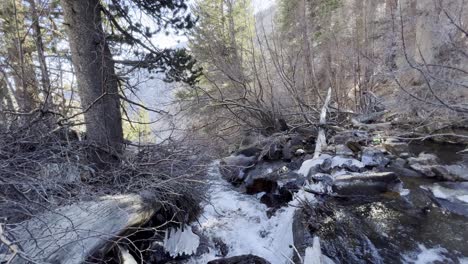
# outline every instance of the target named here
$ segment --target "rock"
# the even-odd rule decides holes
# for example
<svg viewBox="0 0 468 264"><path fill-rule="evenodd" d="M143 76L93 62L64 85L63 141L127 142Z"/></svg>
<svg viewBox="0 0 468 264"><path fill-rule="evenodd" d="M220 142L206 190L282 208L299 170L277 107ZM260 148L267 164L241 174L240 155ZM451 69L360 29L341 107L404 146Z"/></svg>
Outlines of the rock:
<svg viewBox="0 0 468 264"><path fill-rule="evenodd" d="M275 177L276 180L280 174L285 172L285 163L281 161L259 161L259 162L245 170L244 171L243 179L247 182L258 178L263 178L267 177L268 174L268 178Z"/></svg>
<svg viewBox="0 0 468 264"><path fill-rule="evenodd" d="M345 158L337 156L336 156L332 158L331 168L334 169L345 169L349 171L356 172L358 172L362 170L365 166L363 163L355 159L349 158ZM325 172L327 171L322 171Z"/></svg>
<svg viewBox="0 0 468 264"><path fill-rule="evenodd" d="M437 183L430 185L421 186L421 188L427 191L430 195L432 200L436 202L439 206L457 214L463 215L468 217L468 182L455 183L449 182L445 182L441 183Z"/></svg>
<svg viewBox="0 0 468 264"><path fill-rule="evenodd" d="M362 149L362 147L360 143L355 141L349 141L347 142L346 143L346 147L348 147L353 153L357 153L361 151Z"/></svg>
<svg viewBox="0 0 468 264"><path fill-rule="evenodd" d="M395 174L396 173L389 172L377 173L369 172L364 173L359 173L336 176L333 182L332 188L334 192L340 195L373 195L395 190L395 187L401 182Z"/></svg>
<svg viewBox="0 0 468 264"><path fill-rule="evenodd" d="M383 151L377 148L371 147L367 147L363 149L362 153L361 162L366 166L379 167L383 167L387 165L390 161L391 160L387 157Z"/></svg>
<svg viewBox="0 0 468 264"><path fill-rule="evenodd" d="M279 194L266 193L260 198L260 202L266 205L267 207L272 208L278 208L287 204L287 203L292 200L288 197L285 197ZM292 198L292 194L290 197Z"/></svg>
<svg viewBox="0 0 468 264"><path fill-rule="evenodd" d="M297 149L295 153L296 156L299 156L305 154L305 150L301 149Z"/></svg>
<svg viewBox="0 0 468 264"><path fill-rule="evenodd" d="M268 193L272 193L276 191L278 187L277 181L266 178L256 178L258 179L253 179L245 184L246 193L249 194L254 194L263 192Z"/></svg>
<svg viewBox="0 0 468 264"><path fill-rule="evenodd" d="M247 148L240 150L236 152L236 155L243 155L247 157L258 157L260 154L262 150L260 148L256 147L251 147Z"/></svg>
<svg viewBox="0 0 468 264"><path fill-rule="evenodd" d="M214 245L220 254L221 257L225 257L229 252L229 247L219 238L214 238L213 241Z"/></svg>
<svg viewBox="0 0 468 264"><path fill-rule="evenodd" d="M418 172L424 176L431 177L435 177L436 175L436 174L433 169L434 169L434 166L430 165L422 165L417 163L415 164L410 165L410 168L417 172Z"/></svg>
<svg viewBox="0 0 468 264"><path fill-rule="evenodd" d="M344 156L348 157L349 156L353 156L354 154L354 153L348 146L341 144L335 146L335 154L340 156Z"/></svg>
<svg viewBox="0 0 468 264"><path fill-rule="evenodd" d="M355 142L364 143L364 145L366 144L369 139L369 133L365 131L356 130L352 130L350 131L344 131L336 134L331 140L331 142L337 145L340 144L345 144L348 142Z"/></svg>
<svg viewBox="0 0 468 264"><path fill-rule="evenodd" d="M312 175L311 175L309 179L310 179L314 182L323 182L331 185L333 181L334 177L329 174L321 173L317 173Z"/></svg>
<svg viewBox="0 0 468 264"><path fill-rule="evenodd" d="M393 138L387 138L383 144L382 144L385 149L389 152L395 155L401 156L402 153L408 153L409 151L409 146L407 142L401 142L400 140Z"/></svg>
<svg viewBox="0 0 468 264"><path fill-rule="evenodd" d="M298 171L298 174L308 177L313 174L320 172L320 166L326 162L331 162L326 160L331 158L331 156L326 154L322 154L319 158L315 159L309 159L304 161Z"/></svg>
<svg viewBox="0 0 468 264"><path fill-rule="evenodd" d="M414 157L408 158L408 161L409 165L419 164L422 165L433 165L438 163L438 157L432 154L420 153L418 157Z"/></svg>
<svg viewBox="0 0 468 264"><path fill-rule="evenodd" d="M468 167L464 165L459 164L457 165L437 165L432 167L432 172L439 178L450 181L468 181Z"/></svg>
<svg viewBox="0 0 468 264"><path fill-rule="evenodd" d="M216 260L210 261L206 264L269 264L271 263L262 258L249 254L250 255L245 255L237 256L229 258L218 259Z"/></svg>
<svg viewBox="0 0 468 264"><path fill-rule="evenodd" d="M244 178L244 170L255 164L255 157L249 157L242 155L238 155L236 156L230 156L225 158L221 160L220 165L220 172L224 179L228 181L233 183L237 183L241 182Z"/></svg>
<svg viewBox="0 0 468 264"><path fill-rule="evenodd" d="M411 157L411 154L407 153L408 152L404 152L400 154L399 157L403 159L407 159Z"/></svg>
<svg viewBox="0 0 468 264"><path fill-rule="evenodd" d="M403 159L399 158L398 158L393 161L389 162L391 163L382 171L393 172L398 176L407 177L419 177L423 176L422 174L417 172L417 171L407 168L407 161Z"/></svg>

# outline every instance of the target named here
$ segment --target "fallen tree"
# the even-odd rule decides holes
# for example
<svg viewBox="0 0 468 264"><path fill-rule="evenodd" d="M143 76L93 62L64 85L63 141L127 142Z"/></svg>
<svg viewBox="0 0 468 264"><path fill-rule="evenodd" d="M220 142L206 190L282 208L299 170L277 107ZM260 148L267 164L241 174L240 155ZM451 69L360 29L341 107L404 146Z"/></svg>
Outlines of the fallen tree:
<svg viewBox="0 0 468 264"><path fill-rule="evenodd" d="M104 253L120 240L125 240L127 235L150 220L157 208L138 195L105 196L99 201L82 202L45 213L19 224L11 230L4 230L0 236L7 247L2 249L3 253L2 261L7 261L11 263L51 263L76 264L85 262L91 256Z"/></svg>

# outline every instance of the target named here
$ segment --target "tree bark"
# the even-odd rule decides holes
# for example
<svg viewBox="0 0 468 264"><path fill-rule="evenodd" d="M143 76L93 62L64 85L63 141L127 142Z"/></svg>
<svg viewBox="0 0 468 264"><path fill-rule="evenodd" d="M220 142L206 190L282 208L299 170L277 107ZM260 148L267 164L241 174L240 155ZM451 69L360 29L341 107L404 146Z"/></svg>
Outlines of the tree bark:
<svg viewBox="0 0 468 264"><path fill-rule="evenodd" d="M119 97L118 90L118 81L115 71L112 56L105 35L103 28L101 14L101 5L99 0L61 0L61 4L64 11L64 18L68 31L69 42L72 55L72 61L77 78L78 85L82 108L83 108L88 140L102 146L106 146L118 152L122 151L123 136Z"/></svg>
<svg viewBox="0 0 468 264"><path fill-rule="evenodd" d="M30 11L31 15L32 23L33 34L38 54L38 59L40 67L41 73L41 77L42 87L45 99L43 110L47 110L51 107L52 103L51 86L48 69L45 57L44 47L39 19L39 15L36 6L35 0L28 0L30 7Z"/></svg>

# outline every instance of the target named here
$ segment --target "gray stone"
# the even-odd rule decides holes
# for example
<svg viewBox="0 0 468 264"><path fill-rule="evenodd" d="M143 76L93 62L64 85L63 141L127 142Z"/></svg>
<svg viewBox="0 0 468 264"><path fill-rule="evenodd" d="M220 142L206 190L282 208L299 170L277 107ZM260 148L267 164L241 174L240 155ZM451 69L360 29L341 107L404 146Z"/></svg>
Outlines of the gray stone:
<svg viewBox="0 0 468 264"><path fill-rule="evenodd" d="M420 153L418 157L414 157L408 158L408 161L409 165L419 164L422 165L433 165L438 163L438 159L436 155L424 153Z"/></svg>
<svg viewBox="0 0 468 264"><path fill-rule="evenodd" d="M244 170L254 165L255 163L255 157L247 157L243 155L239 155L235 156L230 156L225 158L221 160L220 165L220 172L224 179L230 182L241 182L244 178Z"/></svg>
<svg viewBox="0 0 468 264"><path fill-rule="evenodd" d="M363 149L362 154L361 161L365 166L382 167L386 166L390 161L390 160L385 154L383 151L377 148L369 147L367 147Z"/></svg>

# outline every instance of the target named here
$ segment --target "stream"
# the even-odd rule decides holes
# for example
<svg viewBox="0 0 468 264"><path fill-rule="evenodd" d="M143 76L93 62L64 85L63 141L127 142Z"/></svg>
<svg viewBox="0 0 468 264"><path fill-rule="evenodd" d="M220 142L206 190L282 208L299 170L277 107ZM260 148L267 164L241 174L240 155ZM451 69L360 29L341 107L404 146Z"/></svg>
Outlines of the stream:
<svg viewBox="0 0 468 264"><path fill-rule="evenodd" d="M314 237L320 237L321 254L329 258L335 263L412 263L416 264L435 263L468 263L468 222L466 217L448 211L435 205L421 186L436 183L436 179L400 177L403 184L400 192L390 192L375 196L338 197L315 195L301 190L295 194L293 201L272 213L266 205L260 202L261 193L256 195L247 195L222 178L219 169L219 162L214 162L210 168L209 175L208 201L203 205L203 212L196 223L192 223L192 228L199 238L198 253L185 263L205 263L217 259L250 254L261 257L273 264L298 263L293 245L298 243L293 234L299 233L293 229L295 216L300 211L303 222L308 222L307 228L300 230L303 234L299 242L312 246ZM465 162L466 155L457 156L455 163ZM418 146L412 148L416 152L427 151ZM441 149L452 154L454 150ZM308 206L304 210L304 200ZM447 154L435 153L442 156Z"/></svg>

